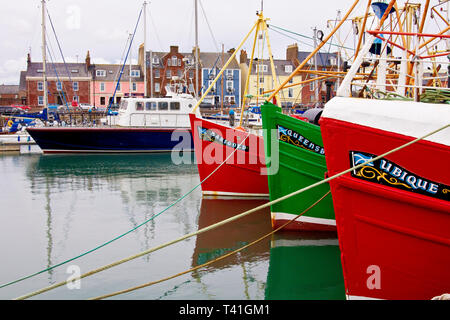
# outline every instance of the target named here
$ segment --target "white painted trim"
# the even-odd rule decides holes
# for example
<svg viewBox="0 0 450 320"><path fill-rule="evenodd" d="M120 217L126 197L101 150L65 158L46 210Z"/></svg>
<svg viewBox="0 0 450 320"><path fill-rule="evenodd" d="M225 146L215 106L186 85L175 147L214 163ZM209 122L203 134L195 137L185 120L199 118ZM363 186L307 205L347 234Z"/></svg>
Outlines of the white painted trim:
<svg viewBox="0 0 450 320"><path fill-rule="evenodd" d="M354 98L335 97L327 103L322 114L322 118L334 119L381 130L395 133L411 137L418 138L448 124L450 117L450 105L425 103L410 101L388 100L381 100ZM450 147L450 129L446 129L431 136L425 139L429 141L445 145Z"/></svg>
<svg viewBox="0 0 450 320"><path fill-rule="evenodd" d="M336 226L336 220L334 219L317 218L313 217L305 216L301 216L295 221L324 225ZM273 212L271 213L273 221L274 220L291 220L298 215L294 214L278 212Z"/></svg>
<svg viewBox="0 0 450 320"><path fill-rule="evenodd" d="M255 197L268 198L269 196L269 194L252 193L238 193L232 192L212 191L202 191L203 196L204 195L211 196L228 196L247 197Z"/></svg>
<svg viewBox="0 0 450 320"><path fill-rule="evenodd" d="M296 247L300 246L304 247L309 246L338 246L339 244L338 239L336 238L332 238L330 239L314 239L316 240L308 239L297 239L293 240L283 239L277 239L272 241L272 245L271 246L272 248L283 247Z"/></svg>
<svg viewBox="0 0 450 320"><path fill-rule="evenodd" d="M370 297L358 296L350 295L346 295L346 299L349 300L384 300L382 299Z"/></svg>

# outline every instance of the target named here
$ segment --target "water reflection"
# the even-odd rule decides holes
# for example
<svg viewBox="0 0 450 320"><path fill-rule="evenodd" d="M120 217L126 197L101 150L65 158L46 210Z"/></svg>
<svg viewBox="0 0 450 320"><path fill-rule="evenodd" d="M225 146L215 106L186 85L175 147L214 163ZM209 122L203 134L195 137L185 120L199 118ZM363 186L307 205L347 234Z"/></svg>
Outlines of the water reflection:
<svg viewBox="0 0 450 320"><path fill-rule="evenodd" d="M282 232L274 234L271 242L269 270L267 277L267 282L265 294L265 299L272 300L338 300L345 299L345 290L338 243L337 234L332 232Z"/></svg>
<svg viewBox="0 0 450 320"><path fill-rule="evenodd" d="M172 163L170 154L149 154L140 155L43 155L30 157L25 170L33 200L43 202L41 209L46 215L45 235L47 242L47 268L60 261L59 257L63 256L69 234L73 229L70 224L75 220L84 222L88 212L92 212L94 218L110 223L113 229L112 220L125 216L129 223L127 229L120 225L113 236L137 227L159 213L193 188L199 182L195 165L184 164L176 165ZM193 207L181 205L171 212L171 217L187 234L195 227L190 218ZM140 250L146 250L155 238L157 221L152 220L140 228L137 237ZM81 250L91 249L95 245L91 244ZM52 269L48 273L50 282L52 282ZM88 227L82 227L83 234ZM77 254L81 252L73 252L69 255ZM111 238L102 237L107 241ZM145 259L150 259L148 254Z"/></svg>
<svg viewBox="0 0 450 320"><path fill-rule="evenodd" d="M270 208L265 208L235 221L208 232L202 233L197 236L194 254L192 260L192 266L200 265L241 247L272 231L270 219ZM251 199L235 199L203 198L201 202L201 207L198 222L198 229L201 229L261 205L267 202L267 200ZM243 261L259 260L262 256L266 256L270 248L270 238L269 240L260 242L242 251L238 254L229 257L214 264L211 268L226 268L232 265L239 264Z"/></svg>
<svg viewBox="0 0 450 320"><path fill-rule="evenodd" d="M270 219L270 208L265 208L242 218L213 230L198 235L196 239L195 247L192 259L192 267L200 265L213 260L221 256L237 249L263 236L272 231ZM234 269L239 274L242 281L243 298L248 299L254 298L250 292L249 287L253 287L260 291L255 293L255 295L263 295L263 291L264 283L259 283L253 275L252 264L267 260L270 247L270 239L268 238L222 260L215 262L199 271L195 271L192 275L199 285L203 286L204 290L203 294L208 295L207 292L208 285L202 283L202 273L210 271L216 271L222 269ZM268 200L252 199L202 198L200 213L198 220L198 229L201 229L261 205L267 202Z"/></svg>

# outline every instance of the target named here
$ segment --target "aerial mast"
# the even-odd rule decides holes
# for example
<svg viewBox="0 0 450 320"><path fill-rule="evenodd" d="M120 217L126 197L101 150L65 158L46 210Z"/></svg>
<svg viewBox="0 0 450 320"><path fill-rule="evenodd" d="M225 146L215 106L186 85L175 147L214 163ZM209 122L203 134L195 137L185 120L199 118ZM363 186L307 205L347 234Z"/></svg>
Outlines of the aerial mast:
<svg viewBox="0 0 450 320"><path fill-rule="evenodd" d="M199 57L198 38L198 0L194 0L195 14L195 71L196 75L195 76L196 83L195 96L197 100L198 98L198 93L199 87L198 89L199 73Z"/></svg>

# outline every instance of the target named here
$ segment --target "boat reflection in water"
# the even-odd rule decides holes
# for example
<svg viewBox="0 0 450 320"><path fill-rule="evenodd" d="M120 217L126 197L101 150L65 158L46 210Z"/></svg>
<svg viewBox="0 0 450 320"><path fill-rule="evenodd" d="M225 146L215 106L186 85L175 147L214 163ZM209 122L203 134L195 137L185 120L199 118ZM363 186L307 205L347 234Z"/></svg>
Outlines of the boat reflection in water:
<svg viewBox="0 0 450 320"><path fill-rule="evenodd" d="M196 266L217 258L241 247L257 239L271 231L270 210L265 208L213 230L197 235L195 250L192 261L192 265ZM236 199L215 197L207 198L202 198L200 214L198 224L199 230L206 227L266 203L268 200L260 199ZM230 256L211 265L210 267L215 269L220 268L225 268L234 264L238 264L242 261L257 260L265 256L266 258L270 247L270 238L247 248L235 255Z"/></svg>
<svg viewBox="0 0 450 320"><path fill-rule="evenodd" d="M333 232L298 232L280 231L272 236L269 267L265 295L266 300L345 300L345 290L337 234Z"/></svg>
<svg viewBox="0 0 450 320"><path fill-rule="evenodd" d="M222 270L218 276L223 280L218 280L214 276L215 282L220 281L222 288L218 291L223 291L223 286L233 286L233 293L230 297L238 296L242 299L264 299L264 285L266 271L261 272L261 268L267 268L268 255L270 247L270 238L267 238L237 253L209 265L191 275L210 289L212 286L208 277L215 271ZM242 247L271 232L270 209L265 208L225 225L198 235L196 239L195 247L192 259L192 268L213 260ZM268 199L255 199L220 197L202 197L200 212L197 225L199 230L266 203Z"/></svg>

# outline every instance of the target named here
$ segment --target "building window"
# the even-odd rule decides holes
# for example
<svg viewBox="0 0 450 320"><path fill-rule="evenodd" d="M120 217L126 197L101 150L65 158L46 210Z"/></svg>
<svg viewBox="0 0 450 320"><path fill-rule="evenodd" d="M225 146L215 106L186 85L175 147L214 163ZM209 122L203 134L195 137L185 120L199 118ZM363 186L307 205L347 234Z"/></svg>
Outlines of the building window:
<svg viewBox="0 0 450 320"><path fill-rule="evenodd" d="M43 82L37 82L37 90L39 91L43 91L44 90L43 86Z"/></svg>
<svg viewBox="0 0 450 320"><path fill-rule="evenodd" d="M293 69L292 65L285 65L285 72L288 73L292 73Z"/></svg>
<svg viewBox="0 0 450 320"><path fill-rule="evenodd" d="M227 79L232 79L233 77L233 70L226 70L226 73Z"/></svg>
<svg viewBox="0 0 450 320"><path fill-rule="evenodd" d="M155 83L155 92L160 92L160 83Z"/></svg>
<svg viewBox="0 0 450 320"><path fill-rule="evenodd" d="M159 58L157 57L153 57L152 60L153 64L158 64L159 62Z"/></svg>
<svg viewBox="0 0 450 320"><path fill-rule="evenodd" d="M137 91L137 83L133 82L132 85L132 91Z"/></svg>
<svg viewBox="0 0 450 320"><path fill-rule="evenodd" d="M121 91L121 84L119 81L117 84L116 90L117 88L117 91Z"/></svg>
<svg viewBox="0 0 450 320"><path fill-rule="evenodd" d="M105 91L105 84L106 83L102 82L100 84L100 91L103 92Z"/></svg>
<svg viewBox="0 0 450 320"><path fill-rule="evenodd" d="M189 72L189 79L193 79L194 77L194 73L191 69Z"/></svg>
<svg viewBox="0 0 450 320"><path fill-rule="evenodd" d="M44 97L42 96L38 96L38 104L39 106L43 106L44 104Z"/></svg>
<svg viewBox="0 0 450 320"><path fill-rule="evenodd" d="M228 104L232 105L236 104L235 100L235 96L225 96L224 98L224 102Z"/></svg>
<svg viewBox="0 0 450 320"><path fill-rule="evenodd" d="M173 56L172 59L172 66L177 66L178 64L178 58L175 56Z"/></svg>
<svg viewBox="0 0 450 320"><path fill-rule="evenodd" d="M260 76L259 81L259 83L264 83L264 76Z"/></svg>
<svg viewBox="0 0 450 320"><path fill-rule="evenodd" d="M208 71L209 79L214 79L215 77L215 70L214 68L209 70Z"/></svg>
<svg viewBox="0 0 450 320"><path fill-rule="evenodd" d="M73 101L77 102L78 104L79 100L79 97L75 95L74 97L73 95Z"/></svg>
<svg viewBox="0 0 450 320"><path fill-rule="evenodd" d="M160 70L159 69L155 69L155 78L160 78Z"/></svg>
<svg viewBox="0 0 450 320"><path fill-rule="evenodd" d="M62 84L59 80L56 84L57 91L62 91Z"/></svg>
<svg viewBox="0 0 450 320"><path fill-rule="evenodd" d="M73 91L79 91L79 83L77 82L73 82Z"/></svg>
<svg viewBox="0 0 450 320"><path fill-rule="evenodd" d="M105 105L106 100L105 97L100 97L100 105Z"/></svg>
<svg viewBox="0 0 450 320"><path fill-rule="evenodd" d="M258 65L258 68L259 72L267 72L268 70L268 66L266 65Z"/></svg>
<svg viewBox="0 0 450 320"><path fill-rule="evenodd" d="M214 80L209 80L208 83L208 88L212 85L213 81ZM214 92L215 90L215 85L214 85L211 90L211 92Z"/></svg>
<svg viewBox="0 0 450 320"><path fill-rule="evenodd" d="M294 89L290 88L288 90L288 96L289 98L293 98L293 90Z"/></svg>
<svg viewBox="0 0 450 320"><path fill-rule="evenodd" d="M264 92L264 88L259 88L259 94L262 95L263 95Z"/></svg>
<svg viewBox="0 0 450 320"><path fill-rule="evenodd" d="M232 80L228 80L227 82L226 80L226 87L227 91L232 91L234 88L234 82Z"/></svg>
<svg viewBox="0 0 450 320"><path fill-rule="evenodd" d="M96 76L99 77L106 77L106 71L104 70L96 70Z"/></svg>
<svg viewBox="0 0 450 320"><path fill-rule="evenodd" d="M310 91L313 91L314 89L314 82L310 82Z"/></svg>
<svg viewBox="0 0 450 320"><path fill-rule="evenodd" d="M140 77L140 70L131 70L131 77Z"/></svg>
<svg viewBox="0 0 450 320"><path fill-rule="evenodd" d="M193 93L194 91L194 86L191 82L189 85L189 89L188 89L190 93Z"/></svg>
<svg viewBox="0 0 450 320"><path fill-rule="evenodd" d="M171 78L171 70L167 70L166 73L166 78Z"/></svg>

